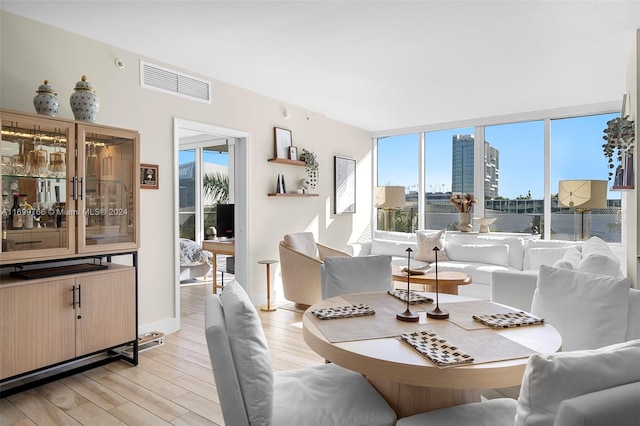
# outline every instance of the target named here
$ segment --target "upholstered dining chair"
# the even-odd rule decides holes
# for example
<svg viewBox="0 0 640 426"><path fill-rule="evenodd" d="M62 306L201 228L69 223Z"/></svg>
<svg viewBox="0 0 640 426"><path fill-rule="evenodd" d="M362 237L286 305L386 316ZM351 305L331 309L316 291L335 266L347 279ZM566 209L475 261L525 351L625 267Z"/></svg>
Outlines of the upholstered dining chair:
<svg viewBox="0 0 640 426"><path fill-rule="evenodd" d="M362 375L333 364L328 364L273 373L270 353L257 311L243 288L235 281L225 286L220 296L209 293L205 305L205 335L225 425L236 426L302 426L306 425L339 426L391 426L395 424L396 414Z"/></svg>
<svg viewBox="0 0 640 426"><path fill-rule="evenodd" d="M283 286L284 298L294 303L298 308L305 309L309 306L321 300L321 275L320 268L325 258L330 257L351 257L346 253L316 242L313 233L309 232L286 234L279 245L279 252Z"/></svg>
<svg viewBox="0 0 640 426"><path fill-rule="evenodd" d="M640 418L640 339L592 350L572 351L546 355L532 355L528 360L522 383L519 399L502 398L450 407L399 419L396 426L603 426L607 425L626 426L638 426Z"/></svg>
<svg viewBox="0 0 640 426"><path fill-rule="evenodd" d="M344 294L371 291L387 291L393 288L391 261L392 257L388 255L370 255L372 256L354 257L328 257L324 259L324 263L321 267L321 280L322 298L324 299Z"/></svg>

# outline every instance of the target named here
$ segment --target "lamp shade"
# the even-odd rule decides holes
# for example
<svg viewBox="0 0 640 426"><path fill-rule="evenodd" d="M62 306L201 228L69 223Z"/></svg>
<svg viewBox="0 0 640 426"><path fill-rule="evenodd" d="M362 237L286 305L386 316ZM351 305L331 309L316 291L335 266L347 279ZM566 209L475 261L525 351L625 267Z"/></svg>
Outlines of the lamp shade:
<svg viewBox="0 0 640 426"><path fill-rule="evenodd" d="M405 206L405 186L384 186L382 187L375 187L375 208L399 208Z"/></svg>
<svg viewBox="0 0 640 426"><path fill-rule="evenodd" d="M559 182L558 202L561 207L567 207L585 210L607 207L607 181L603 180L565 180Z"/></svg>

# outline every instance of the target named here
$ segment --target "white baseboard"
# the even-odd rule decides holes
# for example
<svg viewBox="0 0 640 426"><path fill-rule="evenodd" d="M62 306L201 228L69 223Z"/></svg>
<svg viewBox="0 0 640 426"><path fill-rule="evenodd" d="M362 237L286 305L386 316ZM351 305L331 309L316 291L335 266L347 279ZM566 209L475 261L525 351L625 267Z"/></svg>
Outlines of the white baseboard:
<svg viewBox="0 0 640 426"><path fill-rule="evenodd" d="M179 330L180 326L180 322L178 318L170 318L152 323L142 324L138 325L138 336L149 332L158 331L162 332L166 335L171 334Z"/></svg>

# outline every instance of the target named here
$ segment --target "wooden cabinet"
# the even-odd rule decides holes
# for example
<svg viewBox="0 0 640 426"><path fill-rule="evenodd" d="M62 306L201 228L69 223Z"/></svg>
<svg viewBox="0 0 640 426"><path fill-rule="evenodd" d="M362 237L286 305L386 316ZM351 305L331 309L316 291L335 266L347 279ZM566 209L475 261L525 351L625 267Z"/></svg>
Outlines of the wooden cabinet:
<svg viewBox="0 0 640 426"><path fill-rule="evenodd" d="M3 242L0 254L0 265L26 261L56 259L83 255L130 251L138 249L139 198L139 134L135 131L0 109L2 162L1 184L3 197ZM13 204L14 193L25 203L20 208L26 222L16 227L7 215ZM45 235L44 231L56 230Z"/></svg>
<svg viewBox="0 0 640 426"><path fill-rule="evenodd" d="M0 380L77 358L137 340L135 268L111 264L108 269L63 277L37 279L25 281L12 277L3 276L0 288L0 346L2 353L0 357Z"/></svg>

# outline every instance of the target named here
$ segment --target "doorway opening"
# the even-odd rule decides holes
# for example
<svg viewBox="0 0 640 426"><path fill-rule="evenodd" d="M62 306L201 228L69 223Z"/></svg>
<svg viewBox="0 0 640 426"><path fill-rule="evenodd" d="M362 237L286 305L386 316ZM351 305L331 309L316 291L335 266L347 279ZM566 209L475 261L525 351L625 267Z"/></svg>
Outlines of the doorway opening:
<svg viewBox="0 0 640 426"><path fill-rule="evenodd" d="M189 277L192 272L196 276L202 276L202 266L206 268L208 276L220 283L220 275L226 271L230 272L230 262L234 276L243 287L250 288L247 257L248 237L248 154L249 134L245 132L182 119L174 119L174 156L176 160L174 176L175 211L174 230L175 234L176 294L175 300L176 320L180 320L180 280ZM233 242L235 252L232 260L228 257L219 260L218 268L199 265L183 268L181 260L181 246L186 242L200 248L204 240L215 239ZM229 275L223 277L228 281Z"/></svg>

